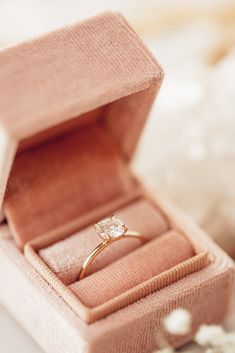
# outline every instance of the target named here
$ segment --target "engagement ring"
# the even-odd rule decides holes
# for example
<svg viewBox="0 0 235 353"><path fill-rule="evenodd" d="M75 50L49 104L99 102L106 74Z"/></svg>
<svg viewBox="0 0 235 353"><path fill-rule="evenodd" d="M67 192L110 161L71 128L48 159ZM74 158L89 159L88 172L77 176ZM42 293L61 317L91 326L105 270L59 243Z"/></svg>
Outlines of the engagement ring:
<svg viewBox="0 0 235 353"><path fill-rule="evenodd" d="M96 232L102 241L89 255L84 262L81 269L78 279L80 280L86 277L86 273L89 266L94 260L103 250L116 241L121 240L127 238L135 238L139 240L143 243L146 241L145 237L135 231L129 231L127 226L123 222L123 221L117 218L117 217L113 215L110 217L108 217L95 224L95 228Z"/></svg>

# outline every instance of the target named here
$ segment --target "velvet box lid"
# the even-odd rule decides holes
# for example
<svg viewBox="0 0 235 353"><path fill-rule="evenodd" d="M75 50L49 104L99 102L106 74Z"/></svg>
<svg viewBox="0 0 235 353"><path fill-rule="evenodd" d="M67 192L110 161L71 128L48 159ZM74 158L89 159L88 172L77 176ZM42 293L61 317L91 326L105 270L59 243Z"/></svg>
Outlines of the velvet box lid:
<svg viewBox="0 0 235 353"><path fill-rule="evenodd" d="M43 37L1 50L0 55L0 192L0 210L2 210L4 196L12 166L19 153L48 140L64 131L72 132L81 121L95 119L101 110L105 124L110 134L119 146L124 158L128 162L132 155L137 143L152 104L163 77L163 73L161 68L121 15L113 13L105 13L78 24L47 34ZM16 239L22 245L26 240Z"/></svg>

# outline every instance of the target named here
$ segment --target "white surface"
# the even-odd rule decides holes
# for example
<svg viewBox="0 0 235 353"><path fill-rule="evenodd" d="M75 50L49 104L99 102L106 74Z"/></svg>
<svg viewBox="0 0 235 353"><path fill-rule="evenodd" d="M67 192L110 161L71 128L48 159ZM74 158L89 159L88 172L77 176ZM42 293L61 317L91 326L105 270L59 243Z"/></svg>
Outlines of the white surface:
<svg viewBox="0 0 235 353"><path fill-rule="evenodd" d="M13 353L17 352L28 353L41 353L43 352L36 344L26 333L20 326L8 313L1 305L0 308L0 353Z"/></svg>

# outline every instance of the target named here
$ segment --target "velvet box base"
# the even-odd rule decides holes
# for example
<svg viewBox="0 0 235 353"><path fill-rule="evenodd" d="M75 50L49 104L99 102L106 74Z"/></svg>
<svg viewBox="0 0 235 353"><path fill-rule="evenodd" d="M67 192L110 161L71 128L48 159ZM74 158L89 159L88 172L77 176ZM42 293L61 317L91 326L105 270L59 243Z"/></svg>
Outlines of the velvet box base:
<svg viewBox="0 0 235 353"><path fill-rule="evenodd" d="M193 331L191 335L178 337L174 336L168 337L169 341L175 346L179 346L189 341L198 326L203 323L217 323L222 321L226 313L230 300L233 283L233 277L234 269L232 260L220 249L180 211L173 206L168 201L162 200L161 204L164 210L172 214L172 222L176 222L181 231L187 229L197 241L202 242L209 252L212 260L210 264L201 270L178 281L106 317L91 324L87 324L77 316L71 308L63 301L59 295L35 270L27 261L12 239L8 226L2 225L0 229L0 279L2 284L0 294L1 302L46 352L55 351L59 353L102 353L106 352L113 353L150 353L156 346L159 338L163 333L162 319L175 307L183 307L189 310L193 316Z"/></svg>

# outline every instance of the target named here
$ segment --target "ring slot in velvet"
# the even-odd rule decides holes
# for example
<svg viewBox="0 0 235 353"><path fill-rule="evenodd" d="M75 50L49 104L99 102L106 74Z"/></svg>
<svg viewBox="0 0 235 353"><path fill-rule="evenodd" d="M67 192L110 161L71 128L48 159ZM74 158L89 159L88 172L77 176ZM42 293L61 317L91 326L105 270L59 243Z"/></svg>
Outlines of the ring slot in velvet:
<svg viewBox="0 0 235 353"><path fill-rule="evenodd" d="M194 256L195 252L189 240L178 232L172 230L165 234L137 249L131 253L90 276L89 276L69 286L83 304L89 307L95 307L102 304L126 291L167 270L177 265Z"/></svg>
<svg viewBox="0 0 235 353"><path fill-rule="evenodd" d="M101 241L96 232L93 225L79 231L75 234L40 250L39 254L55 274L67 285L75 282L84 260L89 254ZM128 226L130 230L135 230L141 233L149 240L154 238L165 232L169 229L169 225L166 219L160 211L156 207L142 198L118 210L115 214L122 219ZM89 269L88 275L93 273L101 269L130 252L142 244L136 239L126 239L110 245L104 252L99 255Z"/></svg>
<svg viewBox="0 0 235 353"><path fill-rule="evenodd" d="M168 210L162 214L160 208L148 196L143 194L142 198L135 199L120 208L116 208L115 214L123 218L131 229L140 231L152 239L147 244L136 249L132 248L126 255L127 248L131 243L129 238L115 243L106 250L111 251L109 261L105 263L107 251L105 251L103 260L98 258L93 262L96 267L100 260L103 268L98 269L80 282L80 284L98 276L113 266L118 266L124 262L136 252L143 253L145 266L136 258L133 268L131 263L117 269L121 274L127 267L130 271L128 275L133 276L133 282L127 275L125 285L121 289L121 294L118 289L112 288L114 297L109 298L103 303L94 307L90 307L83 302L73 289L79 273L79 267L89 254L90 248L76 247L76 243L81 236L81 245L85 243L85 240L93 242L96 237L88 231L91 227L80 229L76 235L64 237L60 235L52 238L40 237L26 244L24 248L24 254L27 260L60 295L79 316L87 322L91 323L127 306L159 290L169 286L187 276L199 271L210 263L207 250L203 247L196 246L197 242L192 241L191 236L184 227L178 227L177 220L171 220L168 215ZM152 245L158 240L162 239L164 251L160 253L158 249L152 252ZM72 249L73 259L71 266L67 263L66 253ZM67 283L63 283L59 277L61 268L64 277ZM145 248L149 244L151 256L145 253ZM121 256L120 248L114 246L126 246ZM110 281L108 285L115 287L117 283ZM101 288L100 303L104 293ZM82 257L78 262L80 249ZM170 234L179 234L171 238ZM48 255L45 261L43 255ZM144 266L149 267L149 269L144 270ZM94 288L91 282L90 290ZM138 243L135 239L135 247ZM142 275L139 277L139 270ZM160 259L165 260L161 263ZM157 267L158 262L161 266ZM86 296L84 289L83 295ZM107 292L110 290L106 287Z"/></svg>

